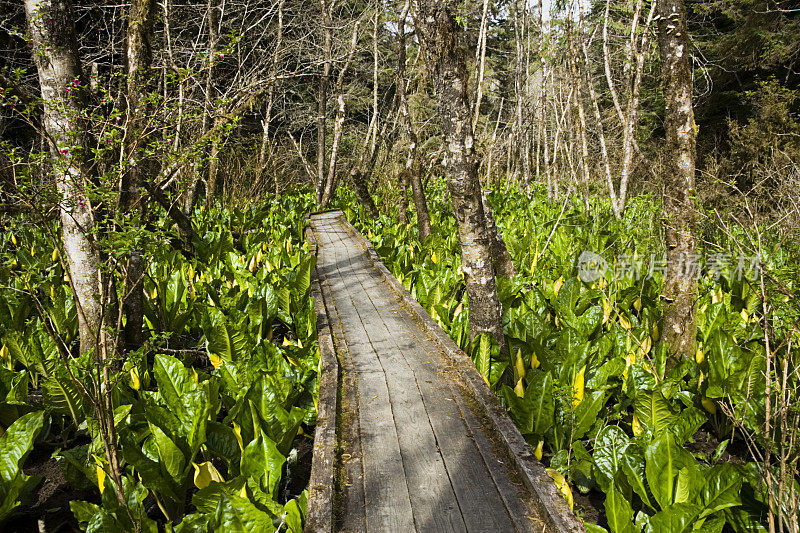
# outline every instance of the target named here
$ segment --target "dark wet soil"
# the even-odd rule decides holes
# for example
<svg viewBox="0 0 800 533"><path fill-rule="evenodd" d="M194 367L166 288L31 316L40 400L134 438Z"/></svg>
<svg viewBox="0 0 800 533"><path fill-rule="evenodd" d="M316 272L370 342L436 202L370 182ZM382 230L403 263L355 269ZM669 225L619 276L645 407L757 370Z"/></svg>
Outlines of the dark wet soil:
<svg viewBox="0 0 800 533"><path fill-rule="evenodd" d="M50 533L61 533L81 531L69 508L69 502L73 500L93 501L99 504L98 495L78 489L68 484L52 455L51 447L36 447L27 459L23 471L26 475L40 477L42 480L31 495L29 500L20 507L16 515L9 519L3 526L3 532L36 533L43 531Z"/></svg>

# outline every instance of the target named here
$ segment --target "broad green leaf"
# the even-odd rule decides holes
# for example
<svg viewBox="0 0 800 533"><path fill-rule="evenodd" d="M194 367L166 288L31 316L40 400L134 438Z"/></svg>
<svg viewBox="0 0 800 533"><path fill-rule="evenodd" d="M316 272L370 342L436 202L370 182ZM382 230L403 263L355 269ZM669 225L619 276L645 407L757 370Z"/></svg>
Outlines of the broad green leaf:
<svg viewBox="0 0 800 533"><path fill-rule="evenodd" d="M671 430L677 436L677 442L682 443L692 437L708 419L706 415L698 408L692 406L682 410Z"/></svg>
<svg viewBox="0 0 800 533"><path fill-rule="evenodd" d="M741 505L741 488L743 477L735 465L726 462L726 464L714 466L703 472L705 482L700 494L702 503L704 507L702 515L706 516L720 510Z"/></svg>
<svg viewBox="0 0 800 533"><path fill-rule="evenodd" d="M36 411L22 416L12 424L0 438L0 479L7 483L12 482L20 472L23 461L31 451L35 439L41 430L44 422L45 413L41 411Z"/></svg>
<svg viewBox="0 0 800 533"><path fill-rule="evenodd" d="M648 531L654 533L668 532L671 533L687 533L692 530L701 512L701 506L688 503L674 503L650 518Z"/></svg>
<svg viewBox="0 0 800 533"><path fill-rule="evenodd" d="M240 469L241 475L259 480L262 487L270 494L274 494L280 480L282 467L286 459L278 450L274 442L261 431L259 436L246 446L242 456Z"/></svg>
<svg viewBox="0 0 800 533"><path fill-rule="evenodd" d="M206 339L206 347L209 353L215 355L225 361L230 363L245 357L249 349L247 339L242 331L233 324L227 316L217 309L211 308L205 316L203 322L203 329Z"/></svg>
<svg viewBox="0 0 800 533"><path fill-rule="evenodd" d="M95 504L84 501L70 501L70 508L75 518L79 524L88 524L94 517L102 512L101 507Z"/></svg>
<svg viewBox="0 0 800 533"><path fill-rule="evenodd" d="M158 387L158 391L161 397L168 407L176 416L180 417L180 412L183 408L182 396L194 388L194 383L187 368L177 359L168 355L156 354L153 369L154 374Z"/></svg>
<svg viewBox="0 0 800 533"><path fill-rule="evenodd" d="M676 444L675 437L671 432L667 432L652 441L645 451L646 465L645 469L649 486L662 510L676 502L676 491L678 484L678 477L681 469L688 468L690 479L696 475L697 463L690 453L682 447Z"/></svg>
<svg viewBox="0 0 800 533"><path fill-rule="evenodd" d="M638 445L632 445L627 447L621 461L621 466L624 473L629 484L633 490L642 500L646 505L655 511L655 507L651 500L646 487L645 480L645 461L641 450Z"/></svg>
<svg viewBox="0 0 800 533"><path fill-rule="evenodd" d="M589 431L598 420L598 414L605 404L606 398L605 391L595 391L585 397L575 410L574 415L574 428L572 436L573 439L580 439Z"/></svg>
<svg viewBox="0 0 800 533"><path fill-rule="evenodd" d="M132 440L128 439L123 439L122 448L123 452L123 456L127 463L134 467L144 486L156 492L163 497L167 497L174 502L183 501L178 495L180 491L171 478L166 477L158 462L151 460L143 453L139 444ZM107 491L103 494L109 493L114 491Z"/></svg>
<svg viewBox="0 0 800 533"><path fill-rule="evenodd" d="M676 484L674 501L677 503L684 503L689 502L692 479L691 471L686 467L682 467L679 472Z"/></svg>
<svg viewBox="0 0 800 533"><path fill-rule="evenodd" d="M607 494L604 506L610 531L613 533L629 533L633 531L633 510L630 504L618 490L612 484L611 489Z"/></svg>
<svg viewBox="0 0 800 533"><path fill-rule="evenodd" d="M497 342L491 334L487 333L481 333L473 342L471 351L473 360L478 371L484 378L488 384L490 381L490 373L492 358L492 353L497 345Z"/></svg>
<svg viewBox="0 0 800 533"><path fill-rule="evenodd" d="M552 388L554 383L550 372L537 372L529 375L529 383L524 398L519 398L509 386L502 386L501 392L509 405L510 415L520 429L521 433L542 436L552 426L555 407Z"/></svg>
<svg viewBox="0 0 800 533"><path fill-rule="evenodd" d="M233 533L252 533L256 531L271 531L274 526L272 517L259 509L247 499L234 495L222 493L219 499L216 514L218 521L215 530Z"/></svg>
<svg viewBox="0 0 800 533"><path fill-rule="evenodd" d="M649 392L641 391L636 395L635 406L635 412L641 425L654 436L660 435L665 431L672 427L678 420L678 416L673 413L668 402L660 391L653 391Z"/></svg>
<svg viewBox="0 0 800 533"><path fill-rule="evenodd" d="M301 509L300 505L296 499L291 499L284 507L286 514L284 519L287 525L288 533L302 533L303 529L304 515L304 509Z"/></svg>
<svg viewBox="0 0 800 533"><path fill-rule="evenodd" d="M609 487L614 478L622 465L622 461L630 444L630 439L620 427L611 425L600 430L595 441L593 457L597 473L598 481L601 487Z"/></svg>
<svg viewBox="0 0 800 533"><path fill-rule="evenodd" d="M161 463L172 478L179 484L182 482L182 478L185 473L186 461L183 453L167 435L157 426L151 423L149 426L158 450L158 455Z"/></svg>
<svg viewBox="0 0 800 533"><path fill-rule="evenodd" d="M241 452L233 429L226 425L214 421L210 421L206 429L206 446L209 452L215 456L226 461L229 473L234 470L234 466L238 467Z"/></svg>

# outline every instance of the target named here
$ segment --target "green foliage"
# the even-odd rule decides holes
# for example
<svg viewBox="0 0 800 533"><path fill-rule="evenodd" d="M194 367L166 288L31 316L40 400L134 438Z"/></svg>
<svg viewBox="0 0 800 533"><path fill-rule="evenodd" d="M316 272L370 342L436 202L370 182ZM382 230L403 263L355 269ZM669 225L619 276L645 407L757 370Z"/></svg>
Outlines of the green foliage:
<svg viewBox="0 0 800 533"><path fill-rule="evenodd" d="M20 501L40 480L26 475L21 471L24 460L33 448L34 441L41 430L43 425L45 414L40 411L22 416L11 425L0 438L0 523L4 522L18 505Z"/></svg>
<svg viewBox="0 0 800 533"><path fill-rule="evenodd" d="M595 199L590 216L584 215L579 200L565 206L548 204L540 194L531 199L514 192L489 194L495 215L518 272L513 280L498 278L498 291L503 308L503 322L516 384L497 390L516 425L534 448L543 444L545 459L581 492L605 492L605 517L611 531L720 531L726 523L736 531L758 529L764 516L765 487L741 465L721 461L721 453L693 456L688 447L700 428L723 441L731 437L731 423L718 409L723 402L756 435L764 421L764 351L758 313L760 302L753 287L753 273L711 267L711 258L701 264L698 310L698 356L667 369L666 348L660 341L662 271L650 265L663 254L658 225L659 206L646 196L633 199L622 220L615 220L608 205ZM454 220L440 194L429 194L434 232L424 243L417 242L414 220L405 226L386 216L374 221L362 216L354 222L373 244L387 266L440 325L470 355L491 388L496 386L496 368L510 362L500 361L487 334L469 341L468 310ZM583 278L579 258L587 250L601 256L595 277ZM777 274L784 265L777 261L770 266ZM731 245L723 241L715 251ZM353 216L359 209L349 204Z"/></svg>
<svg viewBox="0 0 800 533"><path fill-rule="evenodd" d="M120 450L122 485L118 491L112 480L93 405L85 395L95 387L97 369L90 354L78 355L77 321L71 293L61 265L43 230L21 225L0 238L5 245L0 266L0 423L5 432L1 437L0 521L6 519L38 481L22 474L21 467L46 419L63 447L53 455L70 485L102 494L99 504L81 501L70 503L74 516L86 531L125 531L137 524L141 531L219 531L302 530L307 496L285 491L285 477L294 475L294 463L285 460L312 431L316 418L318 354L310 281L315 262L303 238L304 218L314 199L303 194L240 209L199 210L193 220L198 237L193 257L171 249L171 232L150 234L144 287L147 340L140 350L129 353L111 378L115 426ZM29 405L28 386L41 390L41 404ZM155 501L159 511L148 510L145 500ZM117 493L123 494L126 504L120 505Z"/></svg>

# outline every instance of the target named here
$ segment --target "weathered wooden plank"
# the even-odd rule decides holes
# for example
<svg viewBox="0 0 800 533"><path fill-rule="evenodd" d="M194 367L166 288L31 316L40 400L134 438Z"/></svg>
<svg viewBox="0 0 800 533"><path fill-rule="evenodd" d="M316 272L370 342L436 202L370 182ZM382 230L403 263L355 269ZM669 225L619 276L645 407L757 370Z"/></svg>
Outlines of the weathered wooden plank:
<svg viewBox="0 0 800 533"><path fill-rule="evenodd" d="M332 508L336 457L336 427L338 376L338 366L326 309L320 283L319 272L314 270L311 293L314 300L317 317L316 325L320 354L319 402L312 460L312 472L309 482L309 505L306 517L306 530L315 533L326 533L331 531L333 526ZM317 244L312 231L307 230L306 237L312 247L312 253L317 253Z"/></svg>
<svg viewBox="0 0 800 533"><path fill-rule="evenodd" d="M412 506L415 524L418 531L467 531L445 464L437 445L437 440L430 422L426 406L417 385L415 374L397 345L393 334L387 330L381 318L382 312L368 296L368 292L359 292L357 287L353 287L357 294L351 294L358 314L383 369L386 379ZM363 273L355 277L363 281Z"/></svg>
<svg viewBox="0 0 800 533"><path fill-rule="evenodd" d="M403 321L403 313L387 313L379 311L385 333L392 336L405 358L411 361L416 371L415 381L421 393L421 400L426 408L429 421L434 431L440 454L443 458L468 531L510 531L516 528L487 466L463 418L457 402L453 396L453 391L447 384L448 377L442 374L440 355L416 335L416 326L408 320Z"/></svg>
<svg viewBox="0 0 800 533"><path fill-rule="evenodd" d="M529 448L467 359L440 329L383 266L369 244L338 212L312 216L311 225L318 239L318 272L341 371L338 433L341 479L336 481L341 506L335 528L350 531L582 531L581 526L555 493L550 479L536 478L544 469L530 459ZM360 474L363 489L354 486Z"/></svg>
<svg viewBox="0 0 800 533"><path fill-rule="evenodd" d="M508 513L516 529L523 531L533 527L541 532L545 525L536 517L536 513L526 499L525 488L521 480L511 469L513 461L509 456L504 455L500 443L492 442L485 425L481 423L471 407L467 406L466 397L467 393L462 388L460 376L451 368L443 367L442 354L431 348L432 338L419 328L405 309L399 306L399 310L394 308L388 315L384 313L383 318L389 331L395 331L398 345L408 359L421 352L415 348L423 346L427 347L421 358L417 356L414 361L417 379L429 410L434 406L446 404L448 400L453 400L455 405L452 415L457 416L464 422L467 436L473 440ZM435 415L431 413L431 419L435 420ZM398 298L393 293L390 297Z"/></svg>
<svg viewBox="0 0 800 533"><path fill-rule="evenodd" d="M362 325L354 319L358 317L352 302L348 302L347 281L341 270L337 269L338 276L332 275L332 288L338 288L337 309L357 376L357 390L362 456L366 525L367 531L410 531L414 529L412 509L395 425L385 377ZM377 365L371 370L359 367L359 361L363 361L371 351ZM336 246L336 262L341 266L347 259L346 247ZM363 342L354 342L361 338Z"/></svg>
<svg viewBox="0 0 800 533"><path fill-rule="evenodd" d="M321 232L318 224L319 240L323 245L318 252L317 271L324 272L326 276L321 285L326 304L328 319L341 370L337 408L338 426L336 477L336 493L329 507L335 507L334 530L341 532L353 533L366 531L362 456L358 410L358 399L355 373L331 289L331 275L336 272L334 239L341 240L334 231L323 231L331 226L325 226Z"/></svg>
<svg viewBox="0 0 800 533"><path fill-rule="evenodd" d="M358 233L342 215L341 220L359 240L369 256L374 267L386 283L402 300L404 305L435 339L437 344L448 354L466 384L468 393L486 414L487 423L491 426L492 433L497 435L508 450L516 469L530 493L531 501L541 519L549 530L561 532L585 532L583 524L573 513L545 471L543 466L534 458L532 451L495 396L488 388L467 355L461 351L394 276L385 268L371 244Z"/></svg>

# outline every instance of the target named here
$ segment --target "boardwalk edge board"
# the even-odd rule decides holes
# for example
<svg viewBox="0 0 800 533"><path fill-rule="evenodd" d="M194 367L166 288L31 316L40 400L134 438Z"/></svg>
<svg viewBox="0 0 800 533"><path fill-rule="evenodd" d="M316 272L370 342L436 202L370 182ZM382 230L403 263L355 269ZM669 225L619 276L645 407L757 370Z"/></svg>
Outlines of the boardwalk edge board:
<svg viewBox="0 0 800 533"><path fill-rule="evenodd" d="M361 243L373 266L393 291L402 299L409 309L420 321L444 351L458 364L454 365L461 374L469 388L469 392L488 415L486 418L507 447L524 484L536 498L535 505L548 531L561 533L586 531L582 523L575 515L542 465L534 456L531 449L497 398L474 367L472 360L462 351L383 264L373 246L340 212L339 214L345 225Z"/></svg>
<svg viewBox="0 0 800 533"><path fill-rule="evenodd" d="M339 367L334 348L324 300L316 267L312 273L311 294L314 300L318 340L320 355L318 413L314 441L311 475L309 483L306 521L304 531L316 533L327 533L333 530L333 492L335 485L336 422ZM312 231L308 226L305 233L312 255L317 256L317 243Z"/></svg>

